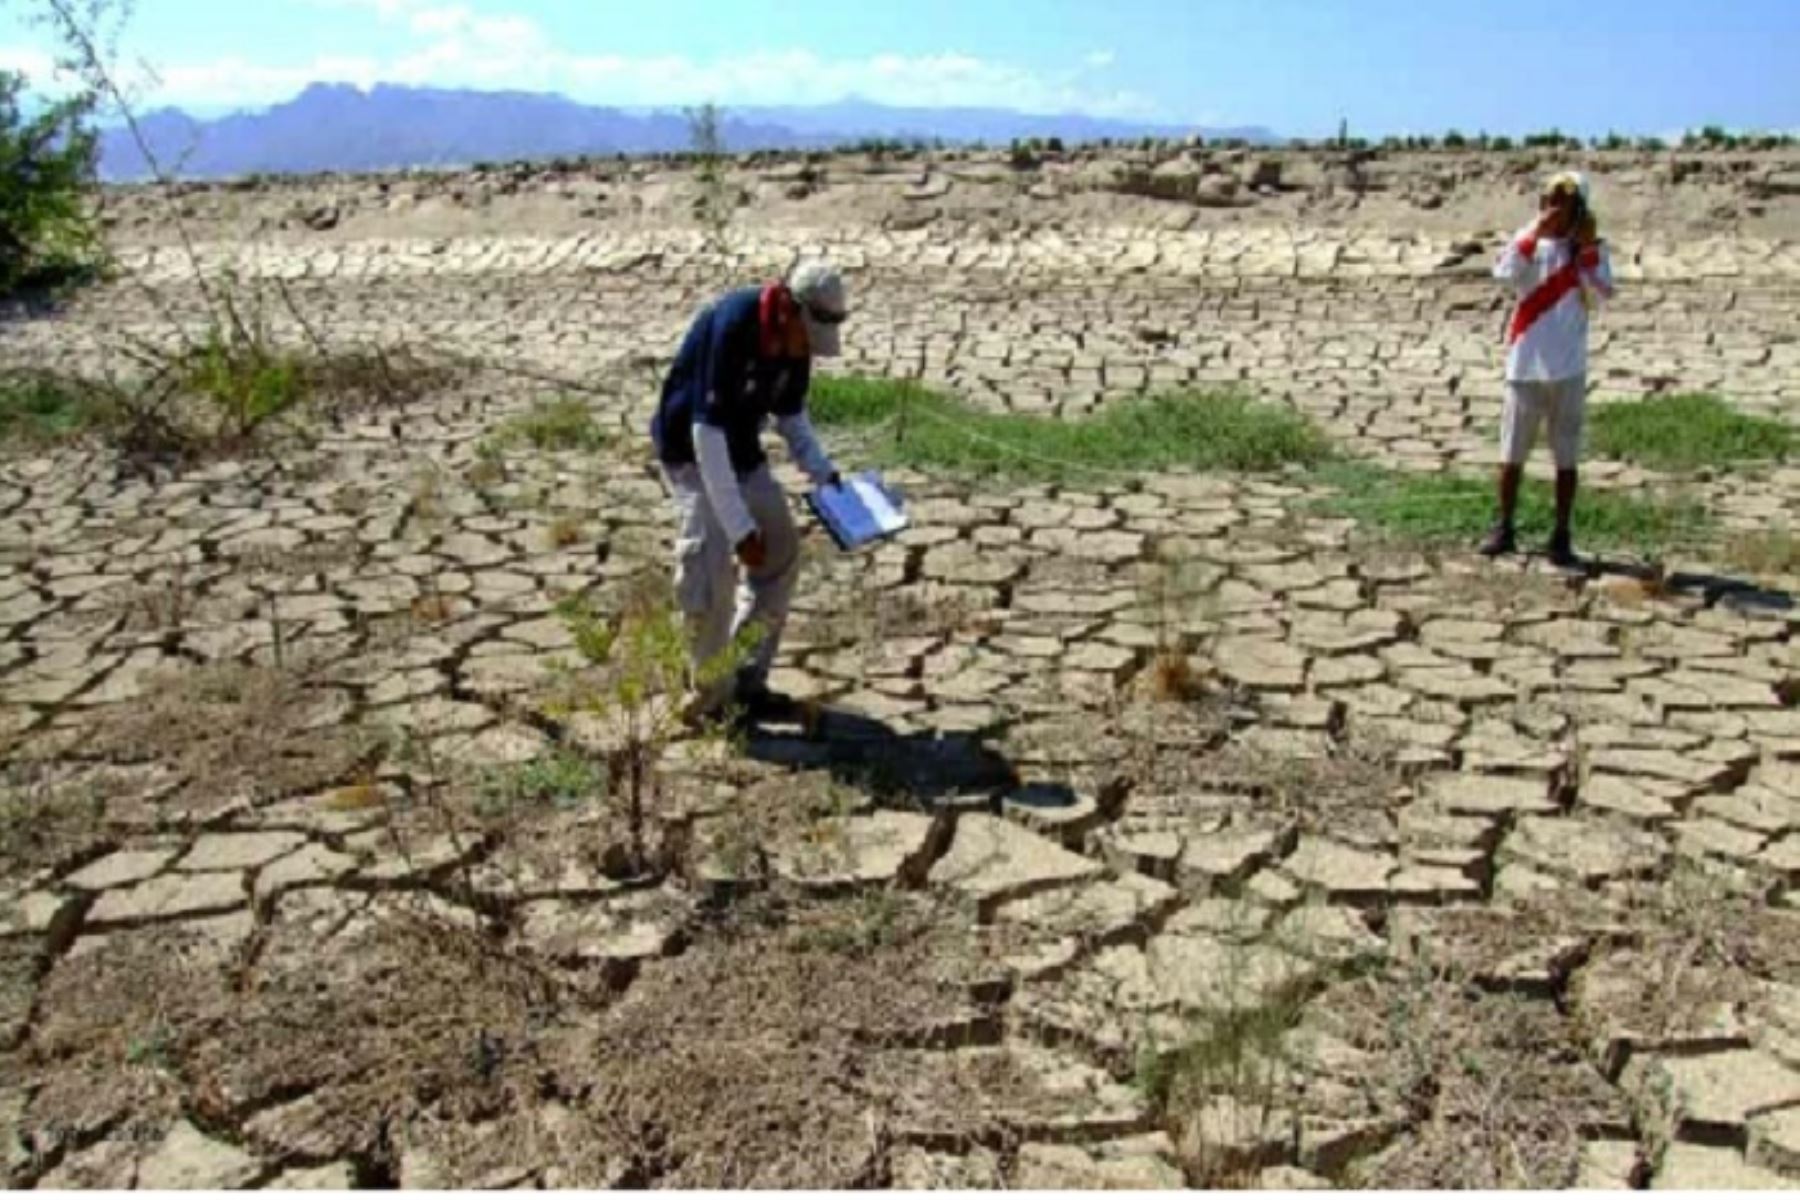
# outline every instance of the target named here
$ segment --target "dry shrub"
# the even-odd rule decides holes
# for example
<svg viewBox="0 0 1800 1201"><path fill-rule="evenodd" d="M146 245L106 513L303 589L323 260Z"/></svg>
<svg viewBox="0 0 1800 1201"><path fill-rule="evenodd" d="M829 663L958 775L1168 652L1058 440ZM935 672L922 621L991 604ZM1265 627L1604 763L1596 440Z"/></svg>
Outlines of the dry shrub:
<svg viewBox="0 0 1800 1201"><path fill-rule="evenodd" d="M951 590L936 591L920 585L882 587L872 582L865 571L848 581L837 603L797 615L793 628L794 635L832 647L858 647L877 654L883 644L896 639L946 637L973 627L977 616L967 594Z"/></svg>
<svg viewBox="0 0 1800 1201"><path fill-rule="evenodd" d="M468 914L426 897L357 901L302 893L279 908L265 947L231 1008L181 1032L180 1056L195 1106L211 1121L230 1124L280 1101L312 1094L303 1123L305 1139L336 1154L383 1159L410 1120L424 1116L466 1124L536 1108L545 1076L553 1076L567 1016L598 1000L572 982L502 952Z"/></svg>
<svg viewBox="0 0 1800 1201"><path fill-rule="evenodd" d="M232 1009L231 978L238 964L236 943L203 923L116 932L95 943L84 940L49 971L39 988L37 1017L11 1065L0 1065L0 1072L32 1089L27 1125L46 1168L71 1147L85 1145L126 1121L138 1129L162 1126L180 1116L185 1088L182 1079L184 1041Z"/></svg>
<svg viewBox="0 0 1800 1201"><path fill-rule="evenodd" d="M1721 1014L1758 1002L1763 996L1762 980L1789 981L1800 979L1800 916L1770 908L1756 891L1733 888L1718 870L1684 863L1663 881L1635 881L1623 887L1613 905L1594 911L1590 921L1608 941L1590 966L1633 981L1635 987L1606 991L1606 1020L1612 1028L1649 1041L1712 1029Z"/></svg>
<svg viewBox="0 0 1800 1201"><path fill-rule="evenodd" d="M205 815L242 798L257 803L326 788L350 778L383 753L383 743L374 731L338 724L346 703L343 695L325 684L323 667L302 662L288 669L220 663L164 674L148 681L139 699L106 707L96 714L82 753L107 761L157 764L178 776L183 784L164 802L178 810Z"/></svg>
<svg viewBox="0 0 1800 1201"><path fill-rule="evenodd" d="M1159 649L1151 664L1149 678L1150 697L1158 702L1188 702L1200 700L1205 694L1200 680L1194 671L1190 657L1178 648L1164 647Z"/></svg>
<svg viewBox="0 0 1800 1201"><path fill-rule="evenodd" d="M48 757L44 751L22 744L0 745L0 828L0 880L16 880L45 868L59 866L101 844L107 793L96 773Z"/></svg>
<svg viewBox="0 0 1800 1201"><path fill-rule="evenodd" d="M1392 839L1390 815L1410 800L1408 776L1396 762L1391 748L1376 738L1331 741L1325 754L1315 757L1277 755L1225 739L1238 712L1229 696L1214 696L1198 707L1190 705L1171 711L1186 718L1174 721L1168 708L1126 715L1127 723L1139 731L1133 745L1135 792L1168 796L1194 792L1245 797L1261 818L1333 838L1384 844Z"/></svg>
<svg viewBox="0 0 1800 1201"><path fill-rule="evenodd" d="M880 934L870 934L871 910L855 902L805 905L783 912L776 899L742 907L682 956L650 965L622 1003L609 1013L595 1045L595 1083L584 1104L606 1146L629 1164L626 1180L678 1188L841 1188L884 1183L886 1149L896 1128L920 1122L978 1137L993 1096L1020 1088L990 1056L960 1075L955 1054L928 1053L927 1070L907 1046L930 1041L935 1027L963 1027L971 1008L964 949L942 914L909 897L876 921Z"/></svg>
<svg viewBox="0 0 1800 1201"><path fill-rule="evenodd" d="M1375 1057L1363 1075L1381 1094L1380 1104L1406 1127L1389 1149L1349 1167L1346 1184L1387 1189L1562 1189L1573 1185L1584 1141L1622 1128L1627 1120L1618 1097L1582 1053L1571 1023L1552 1003L1481 991L1460 974L1421 959L1333 988L1313 1002L1309 1011L1347 1042Z"/></svg>

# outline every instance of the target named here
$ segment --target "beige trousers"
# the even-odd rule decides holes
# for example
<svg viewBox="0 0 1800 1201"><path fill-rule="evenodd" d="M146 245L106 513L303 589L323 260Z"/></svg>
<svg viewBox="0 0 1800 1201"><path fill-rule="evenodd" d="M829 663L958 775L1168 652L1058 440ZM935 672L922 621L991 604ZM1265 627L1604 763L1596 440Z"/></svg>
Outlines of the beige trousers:
<svg viewBox="0 0 1800 1201"><path fill-rule="evenodd" d="M729 701L734 684L757 686L766 684L788 616L800 564L800 538L784 493L766 465L739 479L749 511L757 524L767 552L762 568L745 572L741 582L734 548L712 510L696 464L664 469L665 481L678 513L674 584L678 603L686 618L695 673L725 652L752 622L762 633L734 679L729 674L710 682L701 700L704 707L716 707Z"/></svg>
<svg viewBox="0 0 1800 1201"><path fill-rule="evenodd" d="M1583 377L1544 382L1526 381L1508 381L1501 425L1501 459L1508 466L1524 465L1534 444L1539 426L1547 423L1552 454L1557 470L1573 470L1579 463L1586 407L1586 381Z"/></svg>

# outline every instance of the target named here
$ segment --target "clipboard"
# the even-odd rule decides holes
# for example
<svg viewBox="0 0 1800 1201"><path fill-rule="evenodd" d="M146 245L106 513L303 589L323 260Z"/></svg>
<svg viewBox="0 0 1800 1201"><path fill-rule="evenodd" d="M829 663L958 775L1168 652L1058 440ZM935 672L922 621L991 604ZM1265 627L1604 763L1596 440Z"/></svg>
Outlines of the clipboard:
<svg viewBox="0 0 1800 1201"><path fill-rule="evenodd" d="M909 525L899 497L872 471L844 477L839 487L824 486L813 490L806 497L808 505L840 549L846 551L858 550L897 534Z"/></svg>

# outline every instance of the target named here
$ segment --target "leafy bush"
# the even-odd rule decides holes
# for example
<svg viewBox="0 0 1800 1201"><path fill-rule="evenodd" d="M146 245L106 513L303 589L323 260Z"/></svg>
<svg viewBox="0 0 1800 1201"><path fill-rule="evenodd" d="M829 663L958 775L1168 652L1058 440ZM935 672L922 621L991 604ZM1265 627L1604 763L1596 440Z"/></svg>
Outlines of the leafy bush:
<svg viewBox="0 0 1800 1201"><path fill-rule="evenodd" d="M80 97L52 104L27 117L22 101L25 77L0 70L0 297L26 289L63 284L79 278L91 269L98 256L98 235L84 196L94 177L97 141L86 121L92 109L91 99Z"/></svg>

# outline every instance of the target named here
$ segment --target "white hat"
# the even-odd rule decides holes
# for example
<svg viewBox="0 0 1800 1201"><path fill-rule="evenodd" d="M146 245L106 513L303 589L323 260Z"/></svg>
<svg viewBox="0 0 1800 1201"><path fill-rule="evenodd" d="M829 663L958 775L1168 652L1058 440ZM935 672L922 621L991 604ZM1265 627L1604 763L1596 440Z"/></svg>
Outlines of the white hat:
<svg viewBox="0 0 1800 1201"><path fill-rule="evenodd" d="M840 326L848 316L847 293L841 274L828 263L816 260L798 265L789 276L788 287L801 309L812 355L833 358L841 352Z"/></svg>
<svg viewBox="0 0 1800 1201"><path fill-rule="evenodd" d="M1544 184L1543 195L1552 195L1559 190L1573 188L1585 206L1590 200L1588 180L1583 173L1567 169L1552 176Z"/></svg>

